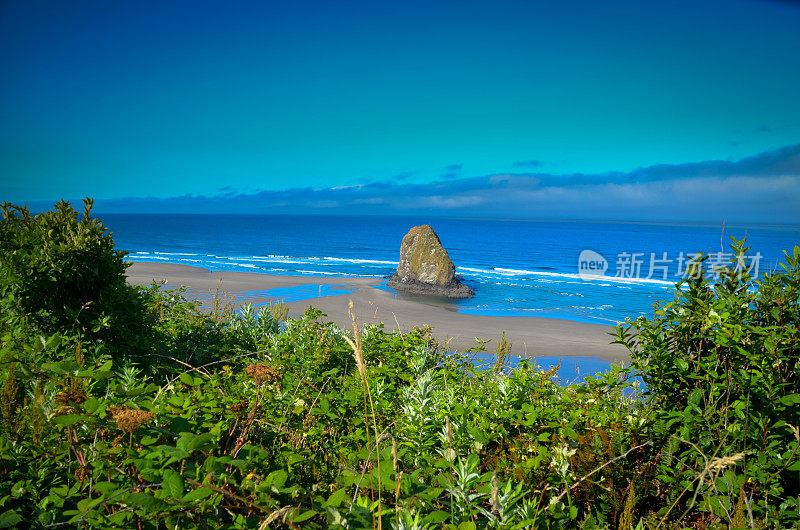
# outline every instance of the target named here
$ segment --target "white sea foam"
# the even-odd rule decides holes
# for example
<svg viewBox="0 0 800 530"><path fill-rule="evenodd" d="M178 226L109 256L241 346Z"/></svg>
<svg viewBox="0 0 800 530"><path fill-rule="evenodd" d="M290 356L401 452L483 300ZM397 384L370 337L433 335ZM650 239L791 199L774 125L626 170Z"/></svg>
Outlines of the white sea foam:
<svg viewBox="0 0 800 530"><path fill-rule="evenodd" d="M305 260L294 258L295 259L287 258L280 258L277 257L273 258L238 258L240 259L244 259L261 263L272 263L295 264L308 264L310 260Z"/></svg>
<svg viewBox="0 0 800 530"><path fill-rule="evenodd" d="M494 270L498 273L504 275L510 275L514 276L519 275L531 275L537 273L534 271L525 270L511 269L501 268L495 267Z"/></svg>
<svg viewBox="0 0 800 530"><path fill-rule="evenodd" d="M630 284L648 284L670 286L674 286L675 282L674 281L651 279L653 278L625 278L612 276L610 277L604 277L602 278L608 281Z"/></svg>
<svg viewBox="0 0 800 530"><path fill-rule="evenodd" d="M460 271L465 271L478 273L485 274L495 274L494 271L490 270L474 268L466 267L458 267L459 272Z"/></svg>
<svg viewBox="0 0 800 530"><path fill-rule="evenodd" d="M257 265L250 263L236 261L228 260L230 261L220 262L209 261L205 263L219 264L233 266L257 269L261 269L261 267Z"/></svg>
<svg viewBox="0 0 800 530"><path fill-rule="evenodd" d="M329 257L325 256L327 257L322 258L323 260L339 262L343 262L361 264L386 264L393 265L398 263L394 261L376 260L363 259L349 258L345 258Z"/></svg>
<svg viewBox="0 0 800 530"><path fill-rule="evenodd" d="M599 306L568 306L562 309L575 309L592 311L599 310L603 310L614 307L608 304L604 304Z"/></svg>
<svg viewBox="0 0 800 530"><path fill-rule="evenodd" d="M261 267L251 264L239 262L231 261L205 261L204 264L212 264L230 266L261 269Z"/></svg>
<svg viewBox="0 0 800 530"><path fill-rule="evenodd" d="M542 276L554 278L560 278L579 279L585 282L605 282L596 285L603 286L611 286L608 282L630 284L647 284L671 286L675 284L672 281L660 280L649 278L639 278L637 277L629 278L614 276L610 276L582 277L578 274L523 270L513 269L495 268L494 270L506 276L520 276L525 275L538 277ZM573 282L577 284L582 282Z"/></svg>
<svg viewBox="0 0 800 530"><path fill-rule="evenodd" d="M161 255L185 256L195 256L199 254L193 253L182 253L178 252L174 253L166 252L154 252L154 254Z"/></svg>

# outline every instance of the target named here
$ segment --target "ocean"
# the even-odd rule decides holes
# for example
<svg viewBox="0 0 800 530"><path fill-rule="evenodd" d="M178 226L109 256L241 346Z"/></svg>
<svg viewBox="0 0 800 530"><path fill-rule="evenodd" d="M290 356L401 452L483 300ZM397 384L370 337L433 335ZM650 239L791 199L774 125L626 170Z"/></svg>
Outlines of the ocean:
<svg viewBox="0 0 800 530"><path fill-rule="evenodd" d="M477 293L473 299L448 302L454 310L464 313L500 316L530 316L609 324L643 315L652 315L654 301L672 299L674 284L684 272L687 259L697 251L712 254L707 264L729 259L729 236L746 237L750 250L743 266L759 276L775 268L782 259L782 251L800 244L800 225L665 223L649 222L528 220L512 219L271 215L212 215L100 214L101 218L113 234L117 248L129 251L129 261L187 264L214 270L239 271L279 275L385 277L395 272L402 237L414 225L431 224L456 266L456 273Z"/></svg>

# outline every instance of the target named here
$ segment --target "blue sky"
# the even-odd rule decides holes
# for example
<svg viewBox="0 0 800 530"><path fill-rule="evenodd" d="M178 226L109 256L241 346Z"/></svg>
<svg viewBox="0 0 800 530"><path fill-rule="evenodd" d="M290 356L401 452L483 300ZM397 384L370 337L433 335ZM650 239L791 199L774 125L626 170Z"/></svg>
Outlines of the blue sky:
<svg viewBox="0 0 800 530"><path fill-rule="evenodd" d="M0 199L35 204L65 198L96 197L100 209L123 211L201 211L213 202L220 211L278 211L465 214L546 217L733 219L800 222L800 161L793 147L800 143L800 6L790 2L743 0L696 2L315 2L93 1L35 2L7 0L0 7ZM496 185L513 177L514 186Z"/></svg>

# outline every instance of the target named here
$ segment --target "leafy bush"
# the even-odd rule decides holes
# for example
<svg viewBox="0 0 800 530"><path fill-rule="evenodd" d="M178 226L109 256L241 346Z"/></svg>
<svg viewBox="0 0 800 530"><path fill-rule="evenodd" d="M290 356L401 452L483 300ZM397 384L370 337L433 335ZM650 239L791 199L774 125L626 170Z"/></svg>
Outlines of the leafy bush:
<svg viewBox="0 0 800 530"><path fill-rule="evenodd" d="M137 289L126 285L124 252L115 249L113 238L102 223L91 216L92 200L86 199L81 217L65 200L57 203L54 210L34 216L24 207L3 203L0 224L0 331L8 340L12 337L59 334L75 338L74 342L84 342L84 348L102 344L108 354L128 354L137 352L142 334L146 332L144 307Z"/></svg>
<svg viewBox="0 0 800 530"><path fill-rule="evenodd" d="M44 365L39 374L56 385L21 381L41 390L27 405L35 414L27 423L38 427L0 441L0 507L8 515L43 526L63 523L87 527L258 528L266 519L279 526L366 528L378 524L418 527L509 528L579 520L613 521L624 509L624 493L616 500L591 494L596 489L612 489L639 464L642 452L607 468L603 477L570 486L610 457L630 450L631 432L642 433L641 407L618 393L621 370L583 386L560 388L548 374L525 362L509 375L476 369L468 359L443 355L433 348L425 329L408 334L388 333L380 327L366 327L359 336L370 360L361 379L351 350L344 356L355 335L318 321L319 312L311 312L282 331L268 333L265 350L241 354L177 373L158 384L136 367L94 364L66 371L62 362ZM375 407L365 404L365 381Z"/></svg>
<svg viewBox="0 0 800 530"><path fill-rule="evenodd" d="M800 247L786 254L782 269L755 281L741 265L749 250L744 241L733 240L730 264L713 272L717 281L712 281L704 269L705 255L691 265L689 277L676 285L675 298L658 309L653 319L640 318L619 330L619 340L631 349L632 368L642 374L656 419L654 428L663 449L658 480L662 488L670 492L670 502L686 510L693 506L733 524L737 503L744 503L756 518L788 524L800 524L797 513L800 490L800 464L797 453L800 440L800 334L797 327L800 320Z"/></svg>

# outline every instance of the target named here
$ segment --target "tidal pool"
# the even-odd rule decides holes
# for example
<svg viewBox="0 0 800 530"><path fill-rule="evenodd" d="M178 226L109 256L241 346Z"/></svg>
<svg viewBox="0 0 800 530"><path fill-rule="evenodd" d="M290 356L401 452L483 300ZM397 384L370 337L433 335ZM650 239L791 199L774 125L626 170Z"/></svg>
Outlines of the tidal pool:
<svg viewBox="0 0 800 530"><path fill-rule="evenodd" d="M601 374L609 370L612 363L599 357L591 356L530 356L530 361L539 365L544 371L561 364L555 376L561 385L568 385L574 383L581 383L585 377ZM476 365L487 368L493 367L495 360L494 354L490 352L480 352L469 355L474 356ZM513 368L518 364L520 357L511 354L507 360L508 367Z"/></svg>
<svg viewBox="0 0 800 530"><path fill-rule="evenodd" d="M261 290L246 291L231 293L236 299L236 303L241 303L253 299L268 298L278 300L287 303L309 300L329 296L334 296L351 294L359 289L341 284L306 284L288 287L283 287ZM252 303L253 307L268 305L269 302Z"/></svg>

